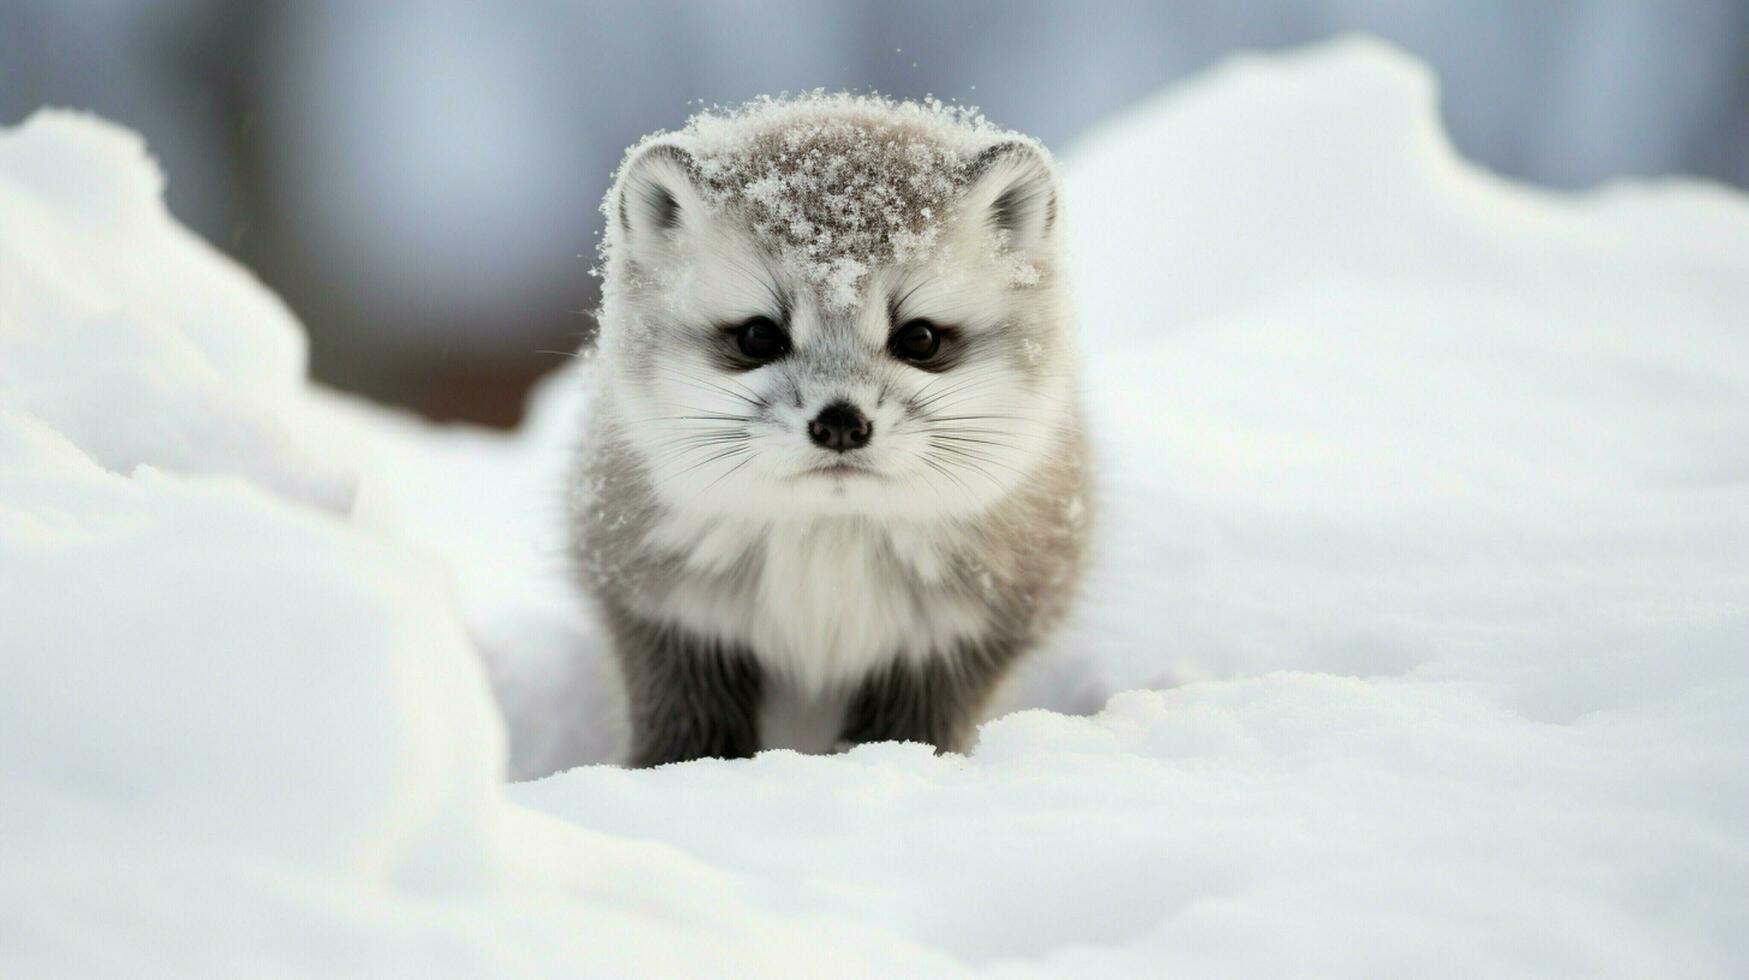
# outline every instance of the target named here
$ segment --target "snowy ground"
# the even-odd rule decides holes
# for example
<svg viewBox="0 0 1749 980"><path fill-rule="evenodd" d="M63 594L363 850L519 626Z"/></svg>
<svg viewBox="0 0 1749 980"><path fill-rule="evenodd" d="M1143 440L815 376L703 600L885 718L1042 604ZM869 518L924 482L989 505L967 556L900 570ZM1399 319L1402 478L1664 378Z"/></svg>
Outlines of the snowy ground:
<svg viewBox="0 0 1749 980"><path fill-rule="evenodd" d="M559 477L581 406L579 373L557 375L518 437L431 427L306 386L301 330L271 294L170 222L139 140L92 119L50 113L0 136L0 920L0 972L8 976L763 973L1712 976L1749 969L1749 202L1715 186L1634 184L1567 198L1505 184L1456 160L1439 129L1430 79L1391 51L1356 42L1231 66L1116 119L1066 156L1090 403L1103 464L1102 550L1078 620L1007 701L1034 708L989 722L972 757L937 758L913 745L632 772L594 765L506 788L502 781L612 758L623 732L597 639L563 583Z"/></svg>

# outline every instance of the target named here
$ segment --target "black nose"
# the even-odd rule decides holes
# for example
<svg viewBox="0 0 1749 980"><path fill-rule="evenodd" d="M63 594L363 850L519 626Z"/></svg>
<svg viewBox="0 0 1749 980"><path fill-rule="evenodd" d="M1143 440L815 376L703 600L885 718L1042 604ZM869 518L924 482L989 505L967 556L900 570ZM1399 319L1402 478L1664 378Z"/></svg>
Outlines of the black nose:
<svg viewBox="0 0 1749 980"><path fill-rule="evenodd" d="M845 401L839 401L826 406L808 425L808 432L812 441L821 447L841 452L857 449L867 445L872 435L872 423L857 408Z"/></svg>

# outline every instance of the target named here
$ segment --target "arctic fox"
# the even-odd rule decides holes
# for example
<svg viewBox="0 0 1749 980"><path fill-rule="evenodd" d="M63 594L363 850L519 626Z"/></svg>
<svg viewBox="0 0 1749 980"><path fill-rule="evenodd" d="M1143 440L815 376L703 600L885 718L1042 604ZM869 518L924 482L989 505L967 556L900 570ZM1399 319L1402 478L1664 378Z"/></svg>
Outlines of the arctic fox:
<svg viewBox="0 0 1749 980"><path fill-rule="evenodd" d="M605 276L592 406L572 493L573 544L582 580L608 624L630 702L633 765L744 755L779 745L816 751L874 740L911 740L963 751L984 703L1005 672L1061 617L1075 590L1089 531L1088 480L1053 161L1040 144L959 109L865 96L816 94L698 115L682 131L654 136L628 151L606 201Z"/></svg>

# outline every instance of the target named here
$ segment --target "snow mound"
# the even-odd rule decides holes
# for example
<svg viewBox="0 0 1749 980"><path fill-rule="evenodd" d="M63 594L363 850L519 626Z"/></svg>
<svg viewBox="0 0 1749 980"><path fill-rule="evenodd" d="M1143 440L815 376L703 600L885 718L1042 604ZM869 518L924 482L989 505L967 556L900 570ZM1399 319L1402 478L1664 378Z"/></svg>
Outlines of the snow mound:
<svg viewBox="0 0 1749 980"><path fill-rule="evenodd" d="M168 217L161 196L163 182L136 135L104 122L68 113L41 113L0 141L0 368L0 388L9 407L27 409L67 435L107 468L122 473L143 462L183 472L241 475L285 496L344 512L354 489L347 477L295 433L292 404L304 388L306 338L281 302Z"/></svg>
<svg viewBox="0 0 1749 980"><path fill-rule="evenodd" d="M8 746L30 746L11 773L54 793L18 795L7 808L9 821L42 818L50 830L78 797L116 804L79 815L144 838L188 836L205 846L271 855L311 868L449 876L476 865L487 799L501 774L502 734L459 619L447 610L439 570L370 543L317 513L288 508L231 480L178 479L144 465L125 478L106 471L38 420L8 412L0 426L0 497L6 508L3 569L9 678L0 715Z"/></svg>
<svg viewBox="0 0 1749 980"><path fill-rule="evenodd" d="M1749 201L1702 184L1624 185L1573 198L1507 185L1457 160L1439 131L1431 81L1403 56L1363 41L1240 61L1115 119L1067 156L1065 219L1074 239L1090 408L1101 450L1104 541L1076 621L1011 695L1025 710L990 722L967 758L900 744L633 771L590 765L506 788L502 779L612 758L623 735L599 638L565 583L560 478L583 403L578 372L560 372L516 437L432 427L307 386L298 325L260 285L170 223L139 140L91 118L46 113L0 136L0 750L0 971L9 976L847 974L1732 976L1748 972L1749 723Z"/></svg>

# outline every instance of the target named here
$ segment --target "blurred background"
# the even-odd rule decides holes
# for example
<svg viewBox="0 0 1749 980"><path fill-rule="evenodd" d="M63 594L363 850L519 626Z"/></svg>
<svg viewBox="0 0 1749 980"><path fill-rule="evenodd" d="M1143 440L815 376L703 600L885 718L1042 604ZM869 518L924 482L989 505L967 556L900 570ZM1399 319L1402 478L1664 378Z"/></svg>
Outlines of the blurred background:
<svg viewBox="0 0 1749 980"><path fill-rule="evenodd" d="M143 132L167 174L170 210L281 293L310 330L314 374L332 384L441 418L513 425L527 387L591 330L599 200L624 147L648 131L679 125L697 106L813 87L866 89L980 105L995 122L1038 135L1062 153L1097 120L1236 50L1279 48L1347 32L1371 32L1417 54L1440 75L1445 119L1460 150L1494 170L1556 188L1582 188L1620 176L1697 175L1749 187L1749 0L1345 0L1282 2L1044 2L1040 0L717 2L665 0L398 3L385 0L0 0L0 124L14 124L43 104L89 109Z"/></svg>

